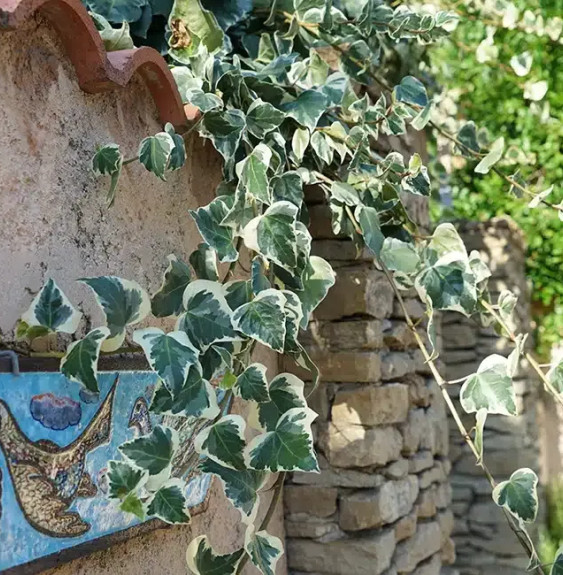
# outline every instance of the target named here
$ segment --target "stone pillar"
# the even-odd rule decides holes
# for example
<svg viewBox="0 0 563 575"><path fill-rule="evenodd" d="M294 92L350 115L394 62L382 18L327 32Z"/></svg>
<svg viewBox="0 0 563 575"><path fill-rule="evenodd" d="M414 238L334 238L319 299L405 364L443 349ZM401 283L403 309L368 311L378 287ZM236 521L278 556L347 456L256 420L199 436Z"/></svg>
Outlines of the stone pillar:
<svg viewBox="0 0 563 575"><path fill-rule="evenodd" d="M356 259L353 243L332 236L328 206L317 204L310 207L314 253L330 261L337 273L337 283L316 312L306 339L308 349L322 372L322 382L310 399L313 408L319 415L314 427L321 474L295 473L289 477L284 494L288 565L291 572L340 575L439 575L442 565L453 561L453 544L449 537L453 519L450 502L447 417L440 394L407 327L390 285L366 253ZM413 294L407 294L407 304L414 318L422 318L424 310Z"/></svg>
<svg viewBox="0 0 563 575"><path fill-rule="evenodd" d="M452 464L453 507L455 518L453 535L456 546L456 567L461 575L512 575L526 570L527 559L515 536L507 525L504 515L491 499L491 488L461 437L454 422L450 419L450 457ZM539 471L539 454L536 416L538 383L526 365L521 365L520 372L515 379L518 417L489 416L486 422L484 438L484 459L497 481L506 480L517 468L526 467ZM476 249L480 252L492 271L490 286L492 301L496 302L501 289L510 289L519 297L514 315L513 328L517 333L531 331L529 291L525 274L525 247L521 233L512 222L506 219L496 219L484 224L466 224L459 230L468 250ZM492 327L482 328L473 320L465 318L461 314L448 313L443 316L442 330L444 347L442 358L446 365L446 375L449 380L461 378L475 372L483 359L493 353L508 355L514 346L505 338L498 335ZM465 415L464 420L469 430L474 424L474 415ZM451 396L459 397L460 385L449 386Z"/></svg>

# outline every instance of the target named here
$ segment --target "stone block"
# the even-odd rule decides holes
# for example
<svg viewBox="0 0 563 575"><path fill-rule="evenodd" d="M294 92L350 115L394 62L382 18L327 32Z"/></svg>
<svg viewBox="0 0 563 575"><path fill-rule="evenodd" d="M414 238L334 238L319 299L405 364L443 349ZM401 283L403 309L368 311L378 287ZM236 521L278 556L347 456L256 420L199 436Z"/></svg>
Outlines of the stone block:
<svg viewBox="0 0 563 575"><path fill-rule="evenodd" d="M427 407L430 405L432 393L427 379L421 375L414 373L413 374L409 374L402 378L402 381L409 385L409 398L411 406L422 407Z"/></svg>
<svg viewBox="0 0 563 575"><path fill-rule="evenodd" d="M464 323L448 324L443 326L442 331L443 342L446 350L455 349L469 349L474 347L477 342L477 331L475 327L468 323ZM447 357L447 352L445 352L445 356Z"/></svg>
<svg viewBox="0 0 563 575"><path fill-rule="evenodd" d="M322 347L336 351L357 350L368 350L381 348L383 344L382 324L380 320L374 319L352 319L354 320L330 321L319 321L310 325L310 329L301 338L302 343L307 347Z"/></svg>
<svg viewBox="0 0 563 575"><path fill-rule="evenodd" d="M317 539L322 537L331 536L341 532L339 527L335 522L317 521L308 521L301 517L299 517L294 520L286 517L284 523L285 532L287 537L291 537Z"/></svg>
<svg viewBox="0 0 563 575"><path fill-rule="evenodd" d="M453 539L448 537L446 541L443 545L440 554L442 565L451 565L455 563L456 555L455 543Z"/></svg>
<svg viewBox="0 0 563 575"><path fill-rule="evenodd" d="M404 321L395 321L390 322L390 323L383 333L383 341L388 348L392 350L404 350L417 346L416 340L412 331Z"/></svg>
<svg viewBox="0 0 563 575"><path fill-rule="evenodd" d="M329 463L334 466L346 468L357 467L382 466L399 458L402 447L402 437L398 430L392 427L379 427L371 429L367 429L357 425L350 425L339 427L330 422L320 435L320 443L323 451Z"/></svg>
<svg viewBox="0 0 563 575"><path fill-rule="evenodd" d="M396 383L380 386L367 386L346 390L341 390L336 393L331 412L333 422L339 427L350 424L372 426L404 422L407 417L409 407L408 392L408 387L403 384Z"/></svg>
<svg viewBox="0 0 563 575"><path fill-rule="evenodd" d="M330 487L299 485L291 485L289 484L284 487L284 493L283 500L286 514L291 514L306 513L318 517L327 517L336 512L337 492L336 488Z"/></svg>
<svg viewBox="0 0 563 575"><path fill-rule="evenodd" d="M417 517L420 519L425 519L430 518L435 516L437 511L436 500L436 494L437 490L434 486L423 491L421 491L417 502Z"/></svg>
<svg viewBox="0 0 563 575"><path fill-rule="evenodd" d="M424 451L420 451L416 453L409 458L409 473L414 474L420 473L420 472L430 468L434 465L434 458L430 450L426 450Z"/></svg>
<svg viewBox="0 0 563 575"><path fill-rule="evenodd" d="M417 526L417 516L415 512L409 514L397 520L397 521L393 526L395 534L395 539L397 543L411 537L415 534Z"/></svg>
<svg viewBox="0 0 563 575"><path fill-rule="evenodd" d="M309 231L314 239L333 239L337 237L344 239L345 237L343 233L336 237L332 229L332 216L330 208L327 204L316 204L308 207L310 218L310 222Z"/></svg>
<svg viewBox="0 0 563 575"><path fill-rule="evenodd" d="M414 408L409 410L407 421L403 424L400 427L403 438L403 454L409 456L414 454L418 451L421 444L427 443L432 434L431 423L428 418L424 409L418 408Z"/></svg>
<svg viewBox="0 0 563 575"><path fill-rule="evenodd" d="M401 479L407 476L409 472L409 467L408 460L403 458L388 465L380 471L387 479Z"/></svg>
<svg viewBox="0 0 563 575"><path fill-rule="evenodd" d="M305 539L288 539L287 544L287 558L289 569L298 570L336 575L380 575L391 566L391 561L395 548L395 541L394 532L390 529L363 537L357 538L348 538L326 543Z"/></svg>
<svg viewBox="0 0 563 575"><path fill-rule="evenodd" d="M409 315L413 321L421 319L425 314L425 307L418 298L409 298L404 300L405 307ZM399 319L405 319L405 315L403 310L398 301L395 301L393 305L392 317Z"/></svg>
<svg viewBox="0 0 563 575"><path fill-rule="evenodd" d="M412 573L412 575L440 575L441 569L442 564L440 555L436 554L431 558L425 561L416 568Z"/></svg>
<svg viewBox="0 0 563 575"><path fill-rule="evenodd" d="M415 371L415 365L412 356L406 352L392 352L383 355L381 365L381 376L384 381L397 380Z"/></svg>
<svg viewBox="0 0 563 575"><path fill-rule="evenodd" d="M362 261L373 262L374 256L368 249L364 247L358 256L355 244L350 240L325 239L323 240L313 240L311 247L311 254L322 258L331 262L336 261Z"/></svg>
<svg viewBox="0 0 563 575"><path fill-rule="evenodd" d="M345 268L337 271L337 278L335 284L326 297L314 313L315 319L326 320L332 320L361 315L381 319L390 315L393 305L393 290L383 273L366 266L364 267Z"/></svg>
<svg viewBox="0 0 563 575"><path fill-rule="evenodd" d="M377 491L364 491L349 495L341 496L339 505L340 513L339 523L342 529L349 531L355 531L377 527L394 522L401 517L409 513L418 495L418 484L415 476L410 476L402 480L386 482Z"/></svg>
<svg viewBox="0 0 563 575"><path fill-rule="evenodd" d="M326 381L361 383L378 382L381 377L381 362L379 354L374 352L366 352L344 351L340 352L322 351L314 348L308 350L312 360L316 363L320 371L322 379Z"/></svg>
<svg viewBox="0 0 563 575"><path fill-rule="evenodd" d="M414 536L398 544L393 561L398 573L402 575L411 574L419 564L426 559L439 552L441 547L441 537L440 528L437 522L428 522L430 523L419 524Z"/></svg>

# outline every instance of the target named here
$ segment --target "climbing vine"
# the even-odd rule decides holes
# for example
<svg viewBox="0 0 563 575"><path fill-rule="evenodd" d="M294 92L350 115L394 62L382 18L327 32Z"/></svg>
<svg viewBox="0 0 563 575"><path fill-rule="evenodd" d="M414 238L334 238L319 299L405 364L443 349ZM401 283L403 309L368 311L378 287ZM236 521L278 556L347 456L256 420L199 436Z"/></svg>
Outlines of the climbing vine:
<svg viewBox="0 0 563 575"><path fill-rule="evenodd" d="M492 495L530 556L532 570L543 573L524 525L534 521L538 512L537 475L530 469L517 469L508 481L497 484L487 468L482 435L488 414L517 415L512 381L521 355L526 356L556 400L563 402L563 364L544 372L525 348L525 335L511 332L510 317L517 298L507 290L493 303L486 288L490 272L477 251L468 252L452 224L441 224L429 237L410 219L404 204L406 197L430 195L430 174L417 153L406 159L399 152L377 153L377 139L430 128L449 139L481 175L493 171L538 206L558 211L543 192L496 165L503 155L503 141L483 141L472 122L451 133L433 117L434 103L420 79L408 74L392 85L380 73L393 46L424 45L442 40L456 24L457 17L448 11L391 7L377 0L292 0L262 1L178 0L173 4L125 0L108 5L94 0L88 3L106 46L126 47L133 37L149 40L166 54L183 101L200 110L189 130L167 124L162 132L144 138L131 158L114 142L99 147L91 164L96 175L109 177L108 207L119 193L121 167L136 161L162 180L186 163L185 139L194 131L211 142L223 159L223 178L211 203L190 212L203 240L186 262L170 254L160 289L151 296L136 282L112 276L80 279L91 289L106 321L69 346L61 359L60 372L92 393L98 393L97 366L100 354L142 351L159 380L149 407L153 413L197 422L195 444L201 470L216 476L247 527L244 545L233 553L218 556L204 535L193 540L187 551L188 566L195 575L239 573L249 560L265 575L272 575L283 550L281 541L266 531L287 471L319 471L310 427L316 416L306 402L320 375L298 339L336 279L330 264L312 253L304 191L313 186L323 192L331 213L334 234L350 237L359 251L366 247L390 281L410 327L461 433L491 483ZM170 523L187 523L189 516L176 460L184 440L174 427L161 423L149 433L120 445L121 459L108 463L109 494L123 510L144 518L152 515ZM510 357L491 355L462 384L459 407L476 417L474 429L466 430L438 367L433 313L452 309L487 324L496 323L515 344ZM18 338L29 340L52 332L75 333L82 317L51 278L36 296L17 327ZM266 367L252 359L257 342L291 358L311 374L311 385L286 372L269 378ZM401 291L414 287L427 308L427 334L421 335L403 302ZM134 330L129 343L129 329L149 316L177 318L175 329L167 333L155 327ZM234 396L245 403L252 417L228 414ZM273 491L265 518L256 525L256 512L266 491ZM250 278L234 280L241 255L250 261Z"/></svg>

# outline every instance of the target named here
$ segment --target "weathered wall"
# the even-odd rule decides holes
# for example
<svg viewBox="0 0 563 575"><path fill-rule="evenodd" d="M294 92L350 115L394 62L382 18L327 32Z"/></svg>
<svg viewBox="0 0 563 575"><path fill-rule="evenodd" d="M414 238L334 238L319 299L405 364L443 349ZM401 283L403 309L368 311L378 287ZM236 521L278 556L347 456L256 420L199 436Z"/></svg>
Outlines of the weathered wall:
<svg viewBox="0 0 563 575"><path fill-rule="evenodd" d="M355 259L355 249L350 241L333 238L327 205L310 205L314 253L329 260L338 273L336 285L315 313L307 340L308 348L321 370L322 382L312 398L312 407L320 415L314 425L321 470L319 475L294 473L285 488L285 520L289 569L295 573L305 572L320 575L439 575L442 566L453 561L453 546L449 537L453 516L449 509L450 499L447 422L444 403L410 332L388 282L366 253ZM424 311L418 299L410 292L405 302L414 319L422 318ZM425 205L416 206L419 218L425 217Z"/></svg>
<svg viewBox="0 0 563 575"><path fill-rule="evenodd" d="M456 566L462 575L512 575L517 572L524 572L528 562L523 550L507 524L504 515L491 499L491 488L460 435L454 422L450 419L450 457L452 464L451 478L455 519L453 535L456 546ZM484 460L497 481L506 480L517 468L526 467L539 471L537 404L538 382L523 362L515 381L518 417L488 415L484 435ZM485 224L466 224L459 230L468 250L478 249L494 274L489 282L492 301L496 302L501 289L511 289L519 298L513 318L513 330L517 333L529 333L531 325L529 288L525 274L525 248L521 232L508 219L497 219ZM507 356L514 347L506 338L498 336L492 328L480 328L475 322L460 315L451 313L443 316L442 332L444 347L442 358L446 365L446 375L449 380L462 378L476 371L481 361L490 354L496 353ZM459 396L460 383L448 387L452 396ZM468 430L474 425L474 416L463 415Z"/></svg>
<svg viewBox="0 0 563 575"><path fill-rule="evenodd" d="M55 33L40 18L20 30L0 34L0 226L0 334L10 340L14 324L47 277L53 277L73 302L84 311L90 324L99 325L102 318L88 289L73 281L84 276L112 274L136 280L151 291L159 285L169 252L186 258L201 240L187 211L209 201L220 178L220 162L209 146L196 139L188 143L188 165L162 182L135 163L124 168L114 208L105 208L106 181L95 179L87 168L97 145L117 141L127 157L135 153L141 138L160 130L153 101L141 79L133 80L126 88L103 95L87 95L78 88L74 72ZM186 574L185 548L193 536L207 532L220 553L229 551L241 542L243 535L240 517L214 485L208 512L195 518L192 525L151 532L49 571L49 575L170 574ZM275 359L268 353L261 358L270 364L269 376L276 372ZM279 518L273 532L283 533ZM284 560L279 563L278 574L285 572ZM248 566L246 573L256 572Z"/></svg>

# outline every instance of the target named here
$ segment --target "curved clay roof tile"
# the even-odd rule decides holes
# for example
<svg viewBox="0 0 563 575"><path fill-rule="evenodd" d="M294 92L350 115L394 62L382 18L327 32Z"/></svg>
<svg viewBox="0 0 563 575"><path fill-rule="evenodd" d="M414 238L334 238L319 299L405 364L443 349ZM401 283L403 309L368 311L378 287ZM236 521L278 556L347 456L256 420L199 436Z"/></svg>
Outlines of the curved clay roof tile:
<svg viewBox="0 0 563 575"><path fill-rule="evenodd" d="M186 124L187 117L173 77L165 61L157 51L148 47L110 52L106 52L100 36L83 4L78 0L0 0L0 32L19 28L38 12L48 19L59 35L76 72L80 87L86 92L95 93L113 90L127 85L133 75L138 72L144 79L154 99L162 123L171 122L176 128Z"/></svg>

